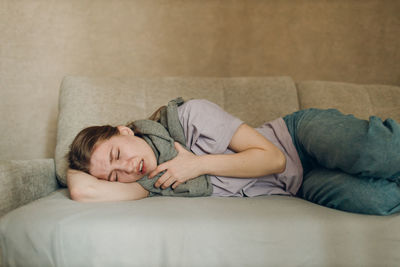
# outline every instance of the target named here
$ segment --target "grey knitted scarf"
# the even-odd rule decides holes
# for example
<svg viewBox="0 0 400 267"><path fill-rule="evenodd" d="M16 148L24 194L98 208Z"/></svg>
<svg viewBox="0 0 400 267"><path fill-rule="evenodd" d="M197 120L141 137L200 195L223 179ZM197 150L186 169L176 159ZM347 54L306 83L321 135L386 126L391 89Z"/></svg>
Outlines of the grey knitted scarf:
<svg viewBox="0 0 400 267"><path fill-rule="evenodd" d="M168 161L176 157L178 153L174 146L174 141L178 142L187 149L185 144L186 140L183 128L179 121L177 107L184 103L183 99L179 97L179 98L170 101L168 105L160 109L159 117L158 121L148 120L137 120L128 125L128 127L134 128L142 133L142 137L149 145L155 154L158 164ZM151 179L146 176L137 181L141 185L150 192L150 196L158 195L167 196L193 197L208 196L212 195L212 186L208 175L203 175L185 182L174 189L171 187L164 189L154 187L155 182L159 179L164 172L162 172Z"/></svg>

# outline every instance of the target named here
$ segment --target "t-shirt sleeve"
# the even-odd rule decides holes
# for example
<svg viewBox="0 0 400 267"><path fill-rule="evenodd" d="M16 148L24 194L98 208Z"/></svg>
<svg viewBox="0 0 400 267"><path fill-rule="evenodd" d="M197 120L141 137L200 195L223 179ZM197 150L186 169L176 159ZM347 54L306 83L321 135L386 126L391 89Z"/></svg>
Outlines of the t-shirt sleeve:
<svg viewBox="0 0 400 267"><path fill-rule="evenodd" d="M243 121L226 112L219 106L207 100L199 99L194 100L190 100L178 107L178 113L179 119L183 127L186 139L186 145L191 151L197 155L210 154L222 154L226 151L233 136Z"/></svg>

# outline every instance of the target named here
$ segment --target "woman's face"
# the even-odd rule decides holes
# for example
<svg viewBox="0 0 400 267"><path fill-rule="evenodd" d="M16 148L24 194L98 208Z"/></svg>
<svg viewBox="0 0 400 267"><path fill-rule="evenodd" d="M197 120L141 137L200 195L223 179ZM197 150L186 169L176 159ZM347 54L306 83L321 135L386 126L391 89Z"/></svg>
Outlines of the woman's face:
<svg viewBox="0 0 400 267"><path fill-rule="evenodd" d="M152 149L142 138L135 136L133 132L130 128L123 126L117 126L121 134L114 136L107 140L101 141L96 144L90 160L90 174L100 179L111 181L115 181L128 183L136 181L147 175L157 167L157 163L156 158Z"/></svg>

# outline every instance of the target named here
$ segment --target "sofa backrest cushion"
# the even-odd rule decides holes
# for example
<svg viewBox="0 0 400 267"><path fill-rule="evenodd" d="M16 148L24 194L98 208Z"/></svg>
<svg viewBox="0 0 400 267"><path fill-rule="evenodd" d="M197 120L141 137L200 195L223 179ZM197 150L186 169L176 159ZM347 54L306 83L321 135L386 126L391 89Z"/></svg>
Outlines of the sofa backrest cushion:
<svg viewBox="0 0 400 267"><path fill-rule="evenodd" d="M109 124L116 126L133 120L146 118L158 108L177 96L181 96L186 100L194 98L205 98L219 105L227 111L238 117L252 126L257 126L265 122L295 111L299 108L295 84L290 77L211 78L180 78L175 77L165 78L95 78L71 76L64 78L61 86L59 100L59 111L57 141L55 156L57 176L62 185L66 186L66 179L67 161L66 156L70 144L77 133L86 126Z"/></svg>
<svg viewBox="0 0 400 267"><path fill-rule="evenodd" d="M351 114L364 119L368 119L370 115L375 115L383 119L390 118L400 121L400 87L396 86L380 85L362 85L349 83L318 81L306 81L296 83L298 89L300 108L304 109L313 107L318 108L336 108L347 114Z"/></svg>

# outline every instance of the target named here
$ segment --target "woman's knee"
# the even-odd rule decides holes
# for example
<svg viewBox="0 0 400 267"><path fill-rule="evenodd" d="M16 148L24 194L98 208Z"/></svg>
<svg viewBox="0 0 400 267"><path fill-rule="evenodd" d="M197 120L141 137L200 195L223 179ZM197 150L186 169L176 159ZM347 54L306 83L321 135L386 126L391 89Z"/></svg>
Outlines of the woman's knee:
<svg viewBox="0 0 400 267"><path fill-rule="evenodd" d="M352 173L361 175L362 176L386 178L392 178L396 176L400 176L400 127L394 120L390 120L383 121L379 118L374 116L370 118L367 133L361 144L361 146L359 158L355 164L354 164Z"/></svg>

